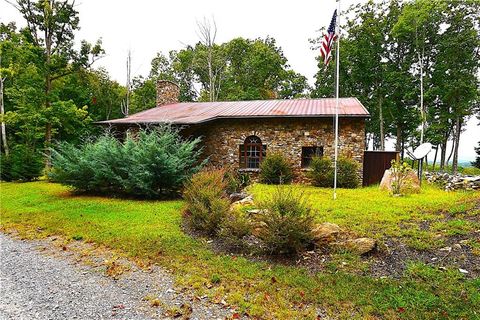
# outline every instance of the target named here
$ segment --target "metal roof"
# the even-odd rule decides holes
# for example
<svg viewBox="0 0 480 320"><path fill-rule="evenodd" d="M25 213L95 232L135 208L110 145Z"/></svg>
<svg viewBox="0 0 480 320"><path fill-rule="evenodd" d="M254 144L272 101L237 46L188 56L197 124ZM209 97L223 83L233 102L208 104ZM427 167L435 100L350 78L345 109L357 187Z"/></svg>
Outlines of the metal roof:
<svg viewBox="0 0 480 320"><path fill-rule="evenodd" d="M241 101L221 102L192 102L176 103L157 107L141 112L137 113L125 118L98 122L104 124L146 124L161 123L184 124L194 124L201 123L217 119L234 118L280 118L303 117L313 118L318 117L333 117L335 114L335 98L325 98L321 99L266 100ZM365 118L369 117L369 113L357 98L339 98L339 117L358 117Z"/></svg>

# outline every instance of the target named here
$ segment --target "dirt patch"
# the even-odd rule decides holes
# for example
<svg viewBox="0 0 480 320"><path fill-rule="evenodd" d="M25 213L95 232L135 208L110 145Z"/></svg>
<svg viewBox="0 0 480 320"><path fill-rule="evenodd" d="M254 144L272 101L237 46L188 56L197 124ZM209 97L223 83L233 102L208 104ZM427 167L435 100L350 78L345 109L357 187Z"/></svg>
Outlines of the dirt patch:
<svg viewBox="0 0 480 320"><path fill-rule="evenodd" d="M385 277L400 278L410 262L420 262L444 270L448 268L458 269L466 278L476 278L480 276L480 238L480 229L460 235L446 235L438 234L434 248L423 250L413 248L407 244L408 237L389 237L382 239L377 249L369 254L355 257L344 252L340 252L331 246L313 247L299 255L279 256L273 256L266 253L261 241L253 236L244 239L246 245L242 247L232 247L218 238L213 238L184 226L184 231L192 236L205 242L214 252L235 256L241 256L253 261L257 261L288 266L304 267L311 273L322 272L335 272L339 270L360 274L377 278ZM429 221L406 222L403 228L410 228L416 225L420 231L431 231L432 225L439 222L447 222L453 220L463 220L476 223L480 223L480 215L477 214L480 204L467 212L452 214L445 212L438 215L443 218ZM345 234L346 238L353 235Z"/></svg>

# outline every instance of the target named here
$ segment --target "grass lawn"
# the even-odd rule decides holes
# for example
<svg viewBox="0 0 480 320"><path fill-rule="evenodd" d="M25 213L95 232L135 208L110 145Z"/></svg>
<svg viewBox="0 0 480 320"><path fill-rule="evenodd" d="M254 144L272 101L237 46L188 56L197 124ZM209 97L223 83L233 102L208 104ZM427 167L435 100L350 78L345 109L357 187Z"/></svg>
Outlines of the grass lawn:
<svg viewBox="0 0 480 320"><path fill-rule="evenodd" d="M195 240L181 230L182 201L137 201L73 195L63 186L45 182L21 183L1 183L1 224L3 229L15 229L27 237L41 237L53 234L61 235L69 239L79 239L107 246L121 254L140 259L146 259L170 269L176 277L179 286L194 290L199 295L207 294L214 301L224 300L253 317L272 319L314 318L320 309L337 318L370 319L384 318L395 319L475 319L480 317L480 279L467 279L455 269L443 271L412 261L401 279L378 279L336 270L312 274L302 268L277 265L264 262L253 262L242 257L214 253L204 240ZM296 186L303 190L318 213L318 221L336 222L360 235L372 236L380 240L385 236L398 236L414 243L430 238L430 234L419 236L418 223L424 220L441 223L443 214L458 215L458 220L462 222L463 212L480 201L480 193L448 193L427 186L422 194L401 198L392 198L373 188L340 191L336 203L331 200L331 190ZM465 226L461 223L444 222L434 232L447 233L479 226ZM272 186L254 185L250 189L260 200L274 190Z"/></svg>
<svg viewBox="0 0 480 320"><path fill-rule="evenodd" d="M453 225L442 228L442 222L429 230L421 230L419 223L434 222L448 215L462 218L462 214L473 207L480 201L480 193L466 192L444 192L433 186L424 183L421 193L402 197L392 197L388 193L379 191L377 186L357 189L339 189L337 193L337 201L333 200L332 190L307 186L296 186L295 188L304 195L308 202L316 212L317 221L335 223L355 233L359 236L366 236L374 238L381 242L386 236L403 238L406 244L416 249L424 249L437 248L443 246L442 236L454 232ZM262 201L278 188L279 186L256 184L249 188L256 200ZM465 232L480 229L480 225L472 223L467 223L461 226Z"/></svg>

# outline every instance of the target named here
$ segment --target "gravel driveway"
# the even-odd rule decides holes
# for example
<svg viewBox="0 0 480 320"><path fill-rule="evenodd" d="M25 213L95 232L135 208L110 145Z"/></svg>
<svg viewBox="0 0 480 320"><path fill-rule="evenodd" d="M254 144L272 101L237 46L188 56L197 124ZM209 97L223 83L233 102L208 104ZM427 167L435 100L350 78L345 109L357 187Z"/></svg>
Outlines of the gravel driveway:
<svg viewBox="0 0 480 320"><path fill-rule="evenodd" d="M131 270L120 276L117 280L105 275L104 269L75 262L75 254L61 253L45 240L33 241L18 240L0 232L0 319L167 319L169 314L173 317L172 310L190 310L185 313L175 315L191 319L223 319L234 312L202 299L193 299L185 294L174 290L172 276L156 266L149 272L138 269L132 263ZM157 299L156 307L152 307L152 299ZM52 254L56 249L57 253Z"/></svg>

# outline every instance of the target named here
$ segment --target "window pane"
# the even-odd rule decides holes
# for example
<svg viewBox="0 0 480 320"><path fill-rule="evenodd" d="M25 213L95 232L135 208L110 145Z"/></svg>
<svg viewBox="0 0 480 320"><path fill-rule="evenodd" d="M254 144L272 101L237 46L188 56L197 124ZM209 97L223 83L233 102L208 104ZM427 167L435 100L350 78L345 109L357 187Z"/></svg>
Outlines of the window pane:
<svg viewBox="0 0 480 320"><path fill-rule="evenodd" d="M310 166L312 158L315 156L323 156L323 147L318 147L314 146L316 147L302 147L302 151L301 166L304 168Z"/></svg>

